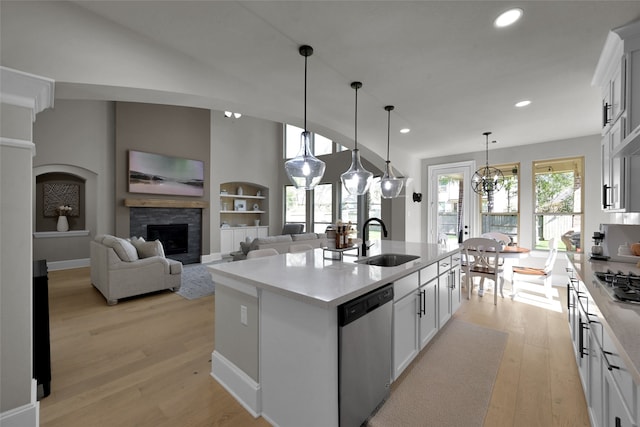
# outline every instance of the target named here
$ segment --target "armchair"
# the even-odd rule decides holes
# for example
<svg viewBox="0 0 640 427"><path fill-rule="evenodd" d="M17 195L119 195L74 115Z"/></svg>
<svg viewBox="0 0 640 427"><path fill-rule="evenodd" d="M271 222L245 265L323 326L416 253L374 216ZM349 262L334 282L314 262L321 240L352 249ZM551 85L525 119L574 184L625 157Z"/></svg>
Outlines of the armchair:
<svg viewBox="0 0 640 427"><path fill-rule="evenodd" d="M145 242L141 239L136 240L136 246L127 240L108 235L96 237L90 244L90 266L92 283L103 295L109 305L116 305L119 299L166 289L174 291L181 287L182 262L165 258L161 243L157 241L153 242Z"/></svg>

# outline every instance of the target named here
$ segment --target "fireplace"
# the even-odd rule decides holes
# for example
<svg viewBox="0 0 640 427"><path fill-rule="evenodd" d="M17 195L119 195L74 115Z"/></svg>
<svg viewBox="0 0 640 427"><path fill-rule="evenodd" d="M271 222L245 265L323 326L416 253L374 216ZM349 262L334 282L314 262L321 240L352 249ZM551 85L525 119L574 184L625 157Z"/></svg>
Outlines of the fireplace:
<svg viewBox="0 0 640 427"><path fill-rule="evenodd" d="M173 226L177 225L182 226L187 225L186 232L187 233L186 242L188 249L184 250L182 244L180 252L170 254L167 250L167 244L162 238L154 237L162 242L167 256L173 259L180 261L185 264L199 263L201 254L202 232L202 209L198 208L175 208L153 207L130 207L130 235L135 236L150 237L148 226Z"/></svg>
<svg viewBox="0 0 640 427"><path fill-rule="evenodd" d="M147 241L158 240L162 243L165 255L183 254L188 252L188 224L149 224L147 227Z"/></svg>

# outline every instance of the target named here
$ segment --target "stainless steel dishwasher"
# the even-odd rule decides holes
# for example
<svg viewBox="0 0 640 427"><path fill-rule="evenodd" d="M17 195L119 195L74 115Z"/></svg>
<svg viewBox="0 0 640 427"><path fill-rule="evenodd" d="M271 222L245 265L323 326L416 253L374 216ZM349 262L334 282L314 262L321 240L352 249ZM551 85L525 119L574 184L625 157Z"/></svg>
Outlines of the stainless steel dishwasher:
<svg viewBox="0 0 640 427"><path fill-rule="evenodd" d="M389 395L392 371L391 365L392 347L392 313L393 285L390 284L343 304L338 307L339 341L339 417L340 427L359 427L370 417Z"/></svg>

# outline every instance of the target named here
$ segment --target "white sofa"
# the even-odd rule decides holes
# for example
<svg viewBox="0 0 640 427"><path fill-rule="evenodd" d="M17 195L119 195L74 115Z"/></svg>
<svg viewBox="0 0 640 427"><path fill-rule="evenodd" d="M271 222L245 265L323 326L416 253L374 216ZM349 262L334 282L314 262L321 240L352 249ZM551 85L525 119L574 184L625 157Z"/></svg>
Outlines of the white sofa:
<svg viewBox="0 0 640 427"><path fill-rule="evenodd" d="M180 288L182 277L182 263L165 257L160 241L146 242L141 238L123 239L109 235L98 235L90 243L90 270L92 284L103 294L109 305L117 304L119 299L161 290L168 289L175 291Z"/></svg>
<svg viewBox="0 0 640 427"><path fill-rule="evenodd" d="M256 238L249 242L240 242L241 251L232 253L233 261L246 259L246 256L250 251L258 249L273 248L280 254L289 252L291 245L304 243L309 245L313 248L327 247L327 235L324 233L305 233L301 234L288 234Z"/></svg>

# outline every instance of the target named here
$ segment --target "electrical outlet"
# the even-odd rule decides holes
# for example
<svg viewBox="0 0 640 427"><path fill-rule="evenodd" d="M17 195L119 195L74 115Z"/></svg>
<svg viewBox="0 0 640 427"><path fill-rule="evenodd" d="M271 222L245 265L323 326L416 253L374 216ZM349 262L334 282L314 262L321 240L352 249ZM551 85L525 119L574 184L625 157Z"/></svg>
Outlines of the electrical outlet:
<svg viewBox="0 0 640 427"><path fill-rule="evenodd" d="M248 325L247 312L247 307L243 305L241 305L241 323L246 326Z"/></svg>

